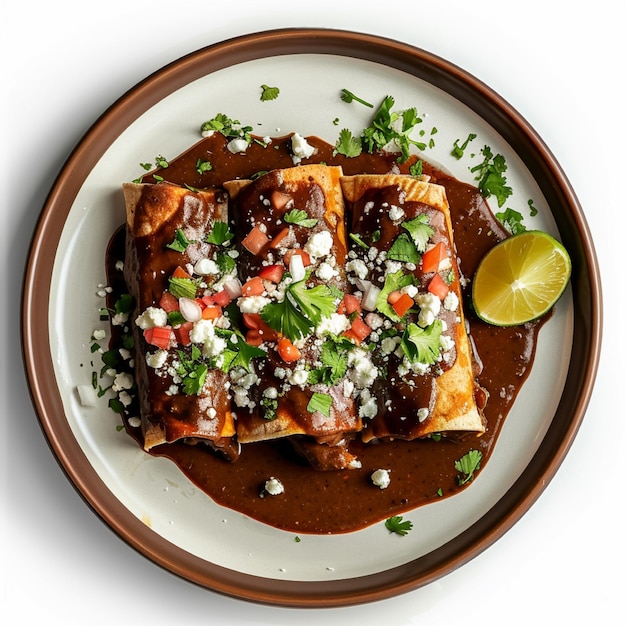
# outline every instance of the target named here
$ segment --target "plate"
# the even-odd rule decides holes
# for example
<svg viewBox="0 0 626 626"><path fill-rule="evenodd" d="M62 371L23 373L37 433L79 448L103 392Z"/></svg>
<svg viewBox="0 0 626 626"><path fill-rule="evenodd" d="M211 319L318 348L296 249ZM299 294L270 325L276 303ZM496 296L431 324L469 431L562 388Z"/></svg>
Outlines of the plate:
<svg viewBox="0 0 626 626"><path fill-rule="evenodd" d="M94 512L129 545L175 575L212 590L248 600L294 607L339 606L383 599L428 584L467 562L500 538L534 503L557 471L578 430L592 391L598 362L601 330L600 279L593 245L582 210L562 170L546 146L520 114L483 83L460 68L419 48L370 35L337 30L287 29L247 35L204 48L178 60L145 79L111 106L93 125L66 162L47 199L33 238L24 282L22 330L24 357L33 402L49 445L66 474ZM435 145L425 155L462 180L474 182L466 160L455 160L450 154L454 142L476 132L479 141L505 156L516 209L528 216L528 197L540 211L531 224L558 236L572 256L573 274L570 286L540 334L535 366L505 423L489 462L469 490L407 514L417 530L403 537L391 536L381 524L357 532L332 536L307 535L295 542L293 533L280 531L221 507L192 485L171 462L145 454L118 426L119 420L102 401L92 408L80 405L76 386L91 383L91 372L99 367L90 351L90 336L103 325L98 316L106 246L115 229L125 221L120 184L142 174L140 164L162 154L171 159L198 141L200 124L221 112L252 126L260 135L278 135L294 131L335 141L338 130L335 120L357 132L368 125L372 110L342 102L338 94L344 87L372 101L393 94L398 110L415 106L437 131ZM261 84L280 86L280 97L274 101L260 101Z"/></svg>

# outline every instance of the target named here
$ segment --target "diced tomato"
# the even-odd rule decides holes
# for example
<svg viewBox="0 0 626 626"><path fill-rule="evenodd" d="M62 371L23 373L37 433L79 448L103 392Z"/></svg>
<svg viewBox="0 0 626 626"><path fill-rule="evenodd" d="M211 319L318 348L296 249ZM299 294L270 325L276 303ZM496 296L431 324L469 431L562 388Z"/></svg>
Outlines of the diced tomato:
<svg viewBox="0 0 626 626"><path fill-rule="evenodd" d="M143 334L146 341L148 343L162 349L168 349L173 338L171 326L166 326L164 327L156 327L145 329Z"/></svg>
<svg viewBox="0 0 626 626"><path fill-rule="evenodd" d="M270 245L271 248L276 249L284 245L285 240L286 240L290 233L290 228L284 228L271 240Z"/></svg>
<svg viewBox="0 0 626 626"><path fill-rule="evenodd" d="M246 336L246 341L249 345L257 347L261 345L265 339L264 339L259 330L252 329L247 331Z"/></svg>
<svg viewBox="0 0 626 626"><path fill-rule="evenodd" d="M255 276L242 285L242 296L246 297L251 296L258 296L263 294L265 290L262 279L258 276Z"/></svg>
<svg viewBox="0 0 626 626"><path fill-rule="evenodd" d="M212 299L214 304L223 307L227 306L232 300L230 296L226 290L222 290L212 295Z"/></svg>
<svg viewBox="0 0 626 626"><path fill-rule="evenodd" d="M191 279L191 275L183 268L181 266L177 266L172 275L172 277L176 278L180 278Z"/></svg>
<svg viewBox="0 0 626 626"><path fill-rule="evenodd" d="M282 192L278 190L274 190L271 194L270 201L274 209L280 210L286 207L291 202L293 202L293 197L286 193Z"/></svg>
<svg viewBox="0 0 626 626"><path fill-rule="evenodd" d="M449 287L443 279L439 273L436 273L431 280L428 286L428 291L442 300L446 297L449 291Z"/></svg>
<svg viewBox="0 0 626 626"><path fill-rule="evenodd" d="M159 301L159 307L166 311L168 313L179 310L179 304L177 298L172 294L168 291L164 291Z"/></svg>
<svg viewBox="0 0 626 626"><path fill-rule="evenodd" d="M273 329L264 321L259 313L243 313L242 316L243 322L246 327L251 330L257 331L263 341L275 341L278 337L277 332Z"/></svg>
<svg viewBox="0 0 626 626"><path fill-rule="evenodd" d="M355 296L351 294L345 294L343 298L338 307L337 312L340 314L350 315L355 312L361 313L361 303L359 299Z"/></svg>
<svg viewBox="0 0 626 626"><path fill-rule="evenodd" d="M391 303L392 307L397 315L402 318L407 312L415 303L414 300L407 294L405 293L400 295L400 296L395 302Z"/></svg>
<svg viewBox="0 0 626 626"><path fill-rule="evenodd" d="M258 224L253 227L253 228L241 242L244 247L253 254L256 255L268 244L269 240L268 236L263 232Z"/></svg>
<svg viewBox="0 0 626 626"><path fill-rule="evenodd" d="M372 331L371 327L367 325L360 315L357 315L352 322L351 326L349 330L351 334L356 340L357 343L361 343L365 338L367 338Z"/></svg>
<svg viewBox="0 0 626 626"><path fill-rule="evenodd" d="M259 277L264 280L268 280L276 284L280 283L285 270L284 266L278 264L274 264L262 268L259 273Z"/></svg>
<svg viewBox="0 0 626 626"><path fill-rule="evenodd" d="M282 359L286 362L292 362L298 360L301 356L301 352L293 343L288 337L283 337L278 340L277 348L278 352Z"/></svg>
<svg viewBox="0 0 626 626"><path fill-rule="evenodd" d="M191 341L190 337L190 333L194 325L193 322L184 322L181 326L177 328L173 331L176 338L177 342L184 346L190 345Z"/></svg>
<svg viewBox="0 0 626 626"><path fill-rule="evenodd" d="M205 295L200 298L198 298L199 302L200 303L202 307L211 306L215 304L215 302L213 296L209 295Z"/></svg>
<svg viewBox="0 0 626 626"><path fill-rule="evenodd" d="M222 308L217 305L209 305L203 309L202 314L202 319L209 320L217 319L222 316Z"/></svg>
<svg viewBox="0 0 626 626"><path fill-rule="evenodd" d="M291 248L285 252L283 257L283 261L286 267L290 267L289 266L292 256L297 255L301 256L304 267L307 267L311 265L311 259L309 253L301 248Z"/></svg>
<svg viewBox="0 0 626 626"><path fill-rule="evenodd" d="M440 268L441 263L446 259L448 254L446 246L444 242L440 241L423 254L421 262L422 271L425 273L433 272L437 272Z"/></svg>
<svg viewBox="0 0 626 626"><path fill-rule="evenodd" d="M388 303L392 305L399 300L402 295L402 294L399 290L395 290L395 291L390 292L387 298Z"/></svg>

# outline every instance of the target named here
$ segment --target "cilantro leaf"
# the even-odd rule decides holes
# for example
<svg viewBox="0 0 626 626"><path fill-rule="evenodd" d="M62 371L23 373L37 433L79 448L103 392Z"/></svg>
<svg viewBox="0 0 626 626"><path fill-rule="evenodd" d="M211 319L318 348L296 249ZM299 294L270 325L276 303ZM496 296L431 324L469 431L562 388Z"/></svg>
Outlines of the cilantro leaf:
<svg viewBox="0 0 626 626"><path fill-rule="evenodd" d="M390 532L403 536L407 535L409 531L413 529L413 523L409 520L403 520L403 516L392 516L385 521L385 526Z"/></svg>
<svg viewBox="0 0 626 626"><path fill-rule="evenodd" d="M422 214L414 219L403 222L402 227L409 232L418 251L422 253L426 250L426 246L430 238L434 233L434 229L429 224L428 215Z"/></svg>
<svg viewBox="0 0 626 626"><path fill-rule="evenodd" d="M314 218L309 218L307 213L303 210L297 209L293 209L284 214L283 218L285 222L296 225L302 226L308 228L312 228L317 224L318 220Z"/></svg>
<svg viewBox="0 0 626 626"><path fill-rule="evenodd" d="M366 250L369 250L370 246L365 242L359 234L354 233L350 232L352 233L349 233L349 238L356 244L360 247Z"/></svg>
<svg viewBox="0 0 626 626"><path fill-rule="evenodd" d="M408 263L418 264L421 258L421 257L414 242L407 233L401 233L393 242L387 253L387 259Z"/></svg>
<svg viewBox="0 0 626 626"><path fill-rule="evenodd" d="M196 163L196 169L197 173L201 175L206 172L210 171L214 168L213 167L210 161L204 160L203 160L199 158Z"/></svg>
<svg viewBox="0 0 626 626"><path fill-rule="evenodd" d="M311 397L307 406L307 411L313 413L318 411L328 418L330 415L330 411L333 401L331 395L315 392L314 392Z"/></svg>
<svg viewBox="0 0 626 626"><path fill-rule="evenodd" d="M480 451L472 449L462 457L462 458L455 462L455 469L463 474L457 477L457 481L460 486L472 481L475 473L480 467L483 455Z"/></svg>
<svg viewBox="0 0 626 626"><path fill-rule="evenodd" d="M326 340L322 345L319 360L323 366L309 371L308 383L311 384L321 383L330 386L335 384L344 377L348 369L347 352L349 348L353 346L352 342L342 347L341 342L336 342L332 340Z"/></svg>
<svg viewBox="0 0 626 626"><path fill-rule="evenodd" d="M211 232L207 235L206 240L207 243L211 243L217 245L222 245L225 243L230 241L235 235L230 231L227 223L222 221L214 221Z"/></svg>
<svg viewBox="0 0 626 626"><path fill-rule="evenodd" d="M206 136L213 132L218 132L223 135L228 139L239 138L237 137L245 138L250 143L251 139L250 134L252 130L252 126L242 126L240 122L231 118L224 114L219 113L212 119L204 122L201 126L201 135Z"/></svg>
<svg viewBox="0 0 626 626"><path fill-rule="evenodd" d="M189 244L191 243L181 229L176 229L174 240L170 243L165 246L168 248L180 252L184 252Z"/></svg>
<svg viewBox="0 0 626 626"><path fill-rule="evenodd" d="M249 372L252 359L257 358L263 358L267 356L266 352L260 348L248 344L240 331L229 329L216 329L216 333L227 341L227 348L222 352L220 361L218 361L219 365L223 372L227 372L236 367L241 367Z"/></svg>
<svg viewBox="0 0 626 626"><path fill-rule="evenodd" d="M401 342L401 346L404 353L411 362L416 362L428 365L436 364L440 351L440 338L442 330L442 324L441 320L436 320L430 325L423 329L415 323L408 324L402 337Z"/></svg>
<svg viewBox="0 0 626 626"><path fill-rule="evenodd" d="M190 298L195 298L197 289L196 284L192 279L188 278L174 277L169 277L169 291L177 298L185 297Z"/></svg>
<svg viewBox="0 0 626 626"><path fill-rule="evenodd" d="M271 87L265 84L261 85L261 91L260 101L269 101L277 99L280 92L279 87Z"/></svg>
<svg viewBox="0 0 626 626"><path fill-rule="evenodd" d="M523 218L522 214L508 207L505 211L495 213L495 217L500 221L508 232L512 234L517 234L526 230L526 228L523 222Z"/></svg>
<svg viewBox="0 0 626 626"><path fill-rule="evenodd" d="M370 103L358 97L347 89L342 89L340 97L344 102L351 103L353 100L370 108L373 108L373 104Z"/></svg>
<svg viewBox="0 0 626 626"><path fill-rule="evenodd" d="M335 296L330 288L326 285L321 285L311 288L307 288L304 280L291 284L288 288L289 293L297 303L304 314L315 324L320 324L322 317L329 317L336 309L335 300Z"/></svg>
<svg viewBox="0 0 626 626"><path fill-rule="evenodd" d="M308 335L314 323L301 313L289 297L286 296L282 302L278 302L266 304L261 311L261 317L270 327L294 341Z"/></svg>
<svg viewBox="0 0 626 626"><path fill-rule="evenodd" d="M461 159L470 142L474 140L477 136L476 134L470 133L462 145L459 146L459 139L455 140L453 150L452 148L451 154L457 159Z"/></svg>
<svg viewBox="0 0 626 626"><path fill-rule="evenodd" d="M386 276L384 285L378 296L376 304L376 309L381 313L387 316L392 320L397 322L401 320L389 303L387 299L390 293L412 284L414 284L414 278L413 274L405 274L401 269L397 272Z"/></svg>
<svg viewBox="0 0 626 626"><path fill-rule="evenodd" d="M336 153L348 157L355 157L360 155L362 151L362 147L361 140L357 137L354 136L350 130L345 128L340 131L339 136L335 144L335 149Z"/></svg>
<svg viewBox="0 0 626 626"><path fill-rule="evenodd" d="M478 173L474 180L478 180L478 187L484 198L488 198L492 195L496 197L498 207L502 207L506 200L512 193L512 188L506 185L506 180L504 173L507 169L507 165L504 157L500 153L494 156L489 146L484 146L481 151L484 157L482 162L470 170L473 173Z"/></svg>

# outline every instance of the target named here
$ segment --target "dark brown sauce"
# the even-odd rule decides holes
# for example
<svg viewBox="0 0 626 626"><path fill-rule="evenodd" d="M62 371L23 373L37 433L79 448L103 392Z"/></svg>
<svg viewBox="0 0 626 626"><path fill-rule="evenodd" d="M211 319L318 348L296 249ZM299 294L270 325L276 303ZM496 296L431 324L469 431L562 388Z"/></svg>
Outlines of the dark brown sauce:
<svg viewBox="0 0 626 626"><path fill-rule="evenodd" d="M481 438L470 435L456 439L449 438L367 444L354 439L349 446L362 462L362 469L320 472L314 470L298 456L286 441L246 444L238 460L231 464L203 445L170 444L153 449L150 454L171 459L189 479L217 503L275 527L299 533L329 534L350 532L454 494L465 488L458 485L455 462L472 449L482 451L481 469L488 460L506 417L532 366L541 321L509 329L490 326L476 318L469 305L469 294L466 289L464 304L472 339L482 366L478 382L490 395L484 412L488 429ZM254 143L244 155L233 155L228 151L223 137L217 134L201 141L157 173L167 181L199 188L219 185L226 180L250 177L259 172L292 166L288 137L277 139L267 149ZM457 180L425 162L423 172L447 189L461 271L465 277L471 277L483 255L507 234L475 187ZM378 154L349 158L334 156L332 147L318 138L308 138L319 150L309 161L342 166L345 174L407 172L408 165L398 166L393 155ZM125 289L113 265L124 255L124 232L121 228L113 238L107 254L109 283L113 288L112 300ZM385 490L374 487L369 476L380 468L391 470L391 483ZM278 497L263 494L265 480L276 476L286 488ZM210 160L215 169L201 175L196 172L197 159ZM139 441L137 430L126 424L128 432ZM143 182L156 182L152 176L145 176Z"/></svg>

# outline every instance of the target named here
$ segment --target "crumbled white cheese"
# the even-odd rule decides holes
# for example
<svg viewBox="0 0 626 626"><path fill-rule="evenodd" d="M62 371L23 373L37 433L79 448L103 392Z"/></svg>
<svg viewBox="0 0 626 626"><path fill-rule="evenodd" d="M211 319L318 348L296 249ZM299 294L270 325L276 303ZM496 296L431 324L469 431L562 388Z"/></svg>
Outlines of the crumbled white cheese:
<svg viewBox="0 0 626 626"><path fill-rule="evenodd" d="M418 421L421 423L421 422L425 421L429 414L429 412L428 408L419 408L417 412Z"/></svg>
<svg viewBox="0 0 626 626"><path fill-rule="evenodd" d="M370 354L364 350L359 348L351 351L348 358L348 363L351 368L349 376L356 387L363 389L370 387L378 375L378 370L372 362L370 358Z"/></svg>
<svg viewBox="0 0 626 626"><path fill-rule="evenodd" d="M105 338L106 337L106 333L103 329L98 329L93 332L93 338L96 340L101 340Z"/></svg>
<svg viewBox="0 0 626 626"><path fill-rule="evenodd" d="M219 268L216 262L211 259L207 258L202 258L196 262L193 269L195 274L203 276L210 275L216 275L220 274Z"/></svg>
<svg viewBox="0 0 626 626"><path fill-rule="evenodd" d="M121 391L123 392L119 393L118 398L122 405L126 407L130 406L132 402L132 396L126 391Z"/></svg>
<svg viewBox="0 0 626 626"><path fill-rule="evenodd" d="M284 493L284 486L281 481L274 477L272 477L265 482L264 489L266 493L272 496L276 496Z"/></svg>
<svg viewBox="0 0 626 626"><path fill-rule="evenodd" d="M328 255L332 248L333 241L331 233L328 231L320 231L310 236L303 249L314 259L323 257Z"/></svg>
<svg viewBox="0 0 626 626"><path fill-rule="evenodd" d="M96 406L97 397L94 389L92 385L83 384L85 385L77 385L77 391L79 398L79 400L82 406Z"/></svg>
<svg viewBox="0 0 626 626"><path fill-rule="evenodd" d="M292 160L294 164L300 163L302 159L310 158L315 152L315 148L310 144L298 133L294 133L291 139L292 155Z"/></svg>
<svg viewBox="0 0 626 626"><path fill-rule="evenodd" d="M381 489L384 489L388 487L390 483L390 474L389 470L383 469L377 469L372 473L371 478L373 484Z"/></svg>
<svg viewBox="0 0 626 626"><path fill-rule="evenodd" d="M355 259L348 262L345 267L346 272L355 274L359 279L365 279L368 273L368 267L361 259Z"/></svg>
<svg viewBox="0 0 626 626"><path fill-rule="evenodd" d="M195 323L190 332L190 340L194 343L199 343L203 344L203 355L211 357L221 354L226 348L227 344L226 340L215 333L215 325L209 320L201 319Z"/></svg>
<svg viewBox="0 0 626 626"><path fill-rule="evenodd" d="M278 396L278 392L276 388L277 387L269 387L264 390L263 395L265 397L269 399L276 399Z"/></svg>
<svg viewBox="0 0 626 626"><path fill-rule="evenodd" d="M139 315L135 321L138 327L144 330L156 327L162 327L167 325L167 314L165 310L157 307L149 307L140 315Z"/></svg>
<svg viewBox="0 0 626 626"><path fill-rule="evenodd" d="M304 366L297 366L290 374L288 378L288 382L292 385L297 386L301 386L305 385L308 378L308 373Z"/></svg>
<svg viewBox="0 0 626 626"><path fill-rule="evenodd" d="M317 269L316 272L317 277L324 281L329 281L339 273L333 266L326 262L322 262Z"/></svg>
<svg viewBox="0 0 626 626"><path fill-rule="evenodd" d="M168 353L166 350L160 349L153 353L148 353L146 356L146 364L154 369L158 369L164 365L167 359Z"/></svg>
<svg viewBox="0 0 626 626"><path fill-rule="evenodd" d="M229 151L234 154L246 152L249 145L245 138L240 138L238 137L231 140L227 145Z"/></svg>
<svg viewBox="0 0 626 626"><path fill-rule="evenodd" d="M270 303L270 299L266 297L262 296L245 296L247 297L242 297L237 300L238 307L242 313L259 313L266 305Z"/></svg>
<svg viewBox="0 0 626 626"><path fill-rule="evenodd" d="M346 315L334 313L327 317L323 317L316 329L316 335L319 337L329 334L337 337L350 328L351 324L350 320Z"/></svg>
<svg viewBox="0 0 626 626"><path fill-rule="evenodd" d="M388 214L389 218L394 222L400 221L404 217L405 213L402 208L395 205L392 205L389 210Z"/></svg>
<svg viewBox="0 0 626 626"><path fill-rule="evenodd" d="M420 307L420 311L418 319L418 325L424 328L432 324L439 313L441 308L441 302L438 297L430 293L424 293L416 295L415 300L416 304Z"/></svg>
<svg viewBox="0 0 626 626"><path fill-rule="evenodd" d="M444 308L449 311L456 311L459 305L459 301L458 297L456 293L451 290L444 299L443 304Z"/></svg>
<svg viewBox="0 0 626 626"><path fill-rule="evenodd" d="M455 345L454 341L450 336L441 334L440 339L440 344L442 348L444 351L448 351L452 349Z"/></svg>
<svg viewBox="0 0 626 626"><path fill-rule="evenodd" d="M361 417L368 418L372 418L376 416L378 412L378 408L376 398L372 396L368 389L364 389L361 394L360 398L359 415Z"/></svg>
<svg viewBox="0 0 626 626"><path fill-rule="evenodd" d="M125 390L132 388L134 382L133 377L131 374L123 372L116 374L113 382L112 389L114 392Z"/></svg>

